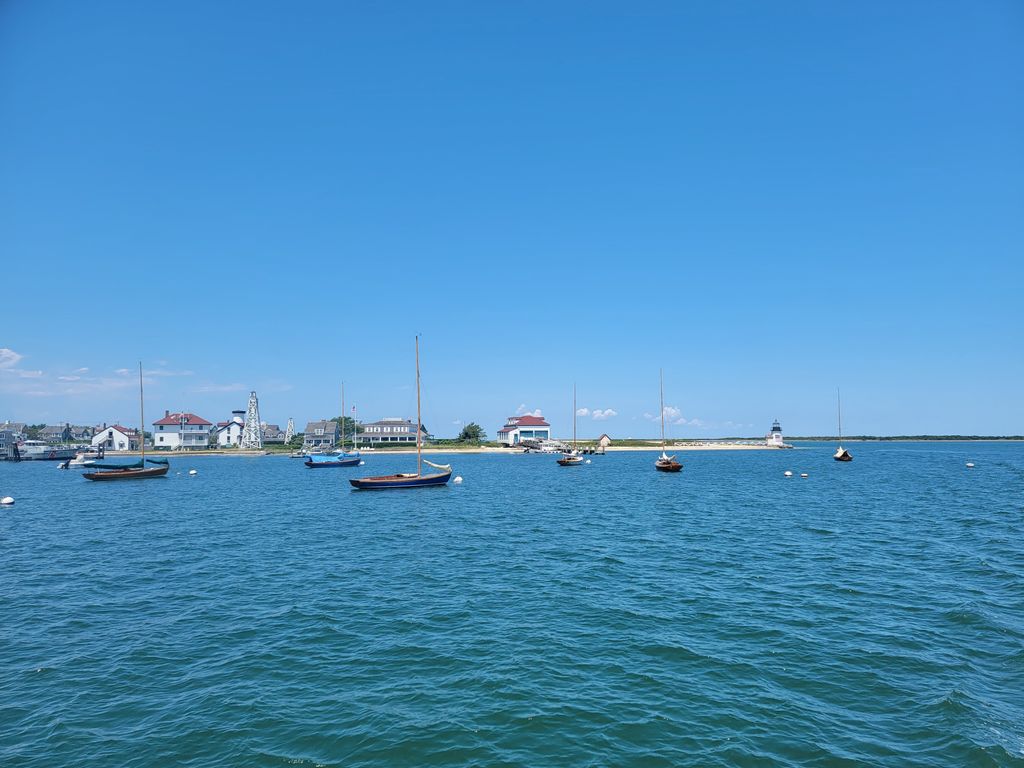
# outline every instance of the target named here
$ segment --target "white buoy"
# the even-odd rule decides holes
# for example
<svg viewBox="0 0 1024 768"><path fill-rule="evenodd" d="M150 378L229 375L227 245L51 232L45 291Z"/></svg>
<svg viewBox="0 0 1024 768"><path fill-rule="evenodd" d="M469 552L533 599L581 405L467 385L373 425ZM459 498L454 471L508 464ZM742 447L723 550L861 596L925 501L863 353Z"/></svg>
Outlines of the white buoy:
<svg viewBox="0 0 1024 768"><path fill-rule="evenodd" d="M791 477L793 476L793 472L788 470L787 469L784 473L784 476L787 477Z"/></svg>
<svg viewBox="0 0 1024 768"><path fill-rule="evenodd" d="M8 506L14 504L14 497L7 496L0 499L0 505Z"/></svg>
<svg viewBox="0 0 1024 768"><path fill-rule="evenodd" d="M191 469L188 474L191 476L193 476L197 475L197 470L193 469Z"/></svg>
<svg viewBox="0 0 1024 768"><path fill-rule="evenodd" d="M460 476L456 476L453 481L454 484L462 484L463 480L464 479Z"/></svg>
<svg viewBox="0 0 1024 768"><path fill-rule="evenodd" d="M806 478L808 477L808 473L801 473L800 477L802 478Z"/></svg>
<svg viewBox="0 0 1024 768"><path fill-rule="evenodd" d="M359 462L359 466L363 466L365 465L365 461L360 460L362 461Z"/></svg>
<svg viewBox="0 0 1024 768"><path fill-rule="evenodd" d="M966 465L967 468L974 468L975 464L972 462L967 462Z"/></svg>
<svg viewBox="0 0 1024 768"><path fill-rule="evenodd" d="M585 462L585 464L591 464L591 460L587 459Z"/></svg>

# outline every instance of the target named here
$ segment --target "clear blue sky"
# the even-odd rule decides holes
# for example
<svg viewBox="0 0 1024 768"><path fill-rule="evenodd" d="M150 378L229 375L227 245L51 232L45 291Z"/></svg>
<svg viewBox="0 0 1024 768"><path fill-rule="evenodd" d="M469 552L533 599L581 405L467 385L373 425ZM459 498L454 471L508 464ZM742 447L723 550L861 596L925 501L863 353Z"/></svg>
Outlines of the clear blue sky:
<svg viewBox="0 0 1024 768"><path fill-rule="evenodd" d="M477 420L491 436L516 409L541 409L561 435L569 432L572 382L578 382L579 406L608 417L580 419L581 435L654 436L659 366L665 369L666 401L682 413L673 436L763 434L777 416L788 434L834 432L835 386L843 386L844 430L853 433L1024 433L1024 5L1018 2L432 3L84 3L14 0L0 5L0 274L0 421L137 422L130 370L140 358L150 371L148 412L185 409L219 421L257 389L264 419L281 423L337 414L340 380L363 418L414 415L413 335L423 333L425 423L438 436L457 433L458 421Z"/></svg>

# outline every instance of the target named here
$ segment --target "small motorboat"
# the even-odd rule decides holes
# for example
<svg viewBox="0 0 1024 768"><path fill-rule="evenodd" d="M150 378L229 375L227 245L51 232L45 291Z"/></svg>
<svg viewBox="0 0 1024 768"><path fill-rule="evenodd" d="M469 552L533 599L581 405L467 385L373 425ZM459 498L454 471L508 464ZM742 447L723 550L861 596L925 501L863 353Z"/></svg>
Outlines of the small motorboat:
<svg viewBox="0 0 1024 768"><path fill-rule="evenodd" d="M315 454L309 455L304 463L306 467L311 468L343 467L358 466L361 461L361 457L358 452L354 454L340 453L342 454Z"/></svg>

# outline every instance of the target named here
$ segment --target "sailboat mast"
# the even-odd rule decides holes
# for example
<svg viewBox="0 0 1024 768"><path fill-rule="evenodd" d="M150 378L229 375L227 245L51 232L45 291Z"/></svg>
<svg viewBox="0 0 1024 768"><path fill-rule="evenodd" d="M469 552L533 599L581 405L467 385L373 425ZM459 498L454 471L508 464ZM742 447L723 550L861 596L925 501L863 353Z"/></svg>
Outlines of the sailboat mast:
<svg viewBox="0 0 1024 768"><path fill-rule="evenodd" d="M837 405L838 427L838 434L840 446L842 441L841 416L841 402L840 391L837 387Z"/></svg>
<svg viewBox="0 0 1024 768"><path fill-rule="evenodd" d="M417 400L417 430L416 435L417 457L417 476L422 475L421 438L421 409L420 386L420 374L419 359L418 334L416 337L416 378Z"/></svg>
<svg viewBox="0 0 1024 768"><path fill-rule="evenodd" d="M576 391L576 386L574 382L573 397L573 451L576 452L577 442L577 435L576 430L577 414Z"/></svg>
<svg viewBox="0 0 1024 768"><path fill-rule="evenodd" d="M344 383L343 381L341 384L341 402L342 406L341 413L341 450L343 454L345 450L345 406Z"/></svg>
<svg viewBox="0 0 1024 768"><path fill-rule="evenodd" d="M143 381L142 364L140 360L139 363L140 404L140 423L139 442L143 467L145 467L145 444L144 427L145 423L144 418L144 404Z"/></svg>
<svg viewBox="0 0 1024 768"><path fill-rule="evenodd" d="M659 369L660 383L660 396L661 418L661 438L662 452L665 453L665 430L664 407L663 376L663 369Z"/></svg>

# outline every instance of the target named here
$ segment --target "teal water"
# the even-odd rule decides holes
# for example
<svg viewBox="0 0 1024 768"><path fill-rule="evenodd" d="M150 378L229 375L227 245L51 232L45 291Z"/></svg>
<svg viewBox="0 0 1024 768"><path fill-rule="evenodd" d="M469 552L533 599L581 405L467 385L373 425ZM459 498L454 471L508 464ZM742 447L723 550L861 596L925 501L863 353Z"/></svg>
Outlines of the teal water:
<svg viewBox="0 0 1024 768"><path fill-rule="evenodd" d="M167 479L98 485L48 463L0 464L0 495L15 496L16 506L0 509L0 765L7 766L845 766L1024 765L1024 444L852 444L853 464L834 463L828 444L784 452L686 452L680 476L653 472L653 454L623 453L594 458L590 466L560 469L549 456L455 456L461 487L375 493L350 491L346 478L354 472L408 470L410 457L373 456L365 468L311 471L290 458L178 458ZM786 468L810 477L783 478Z"/></svg>

